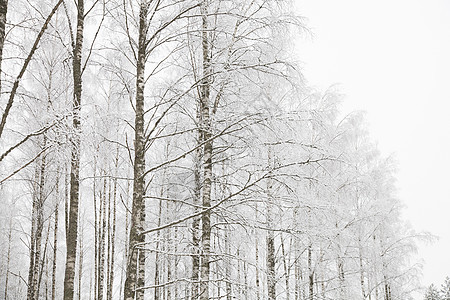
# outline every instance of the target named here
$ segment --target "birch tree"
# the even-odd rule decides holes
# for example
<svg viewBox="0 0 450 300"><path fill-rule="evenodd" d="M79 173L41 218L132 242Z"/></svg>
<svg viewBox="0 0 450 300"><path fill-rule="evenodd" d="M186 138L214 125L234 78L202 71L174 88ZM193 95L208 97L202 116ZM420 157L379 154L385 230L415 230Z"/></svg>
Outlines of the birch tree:
<svg viewBox="0 0 450 300"><path fill-rule="evenodd" d="M144 188L145 183L144 176L145 165L144 134L144 94L145 82L144 84L147 42L147 35L148 27L147 23L148 13L148 3L141 1L139 8L139 25L138 44L136 66L136 87L135 110L134 165L133 195L131 219L131 225L129 239L129 248L128 252L126 276L124 291L124 300L140 299L144 299L144 291L138 289L144 286L146 262L144 251L140 251L140 247L145 241L145 237L142 233L145 225L145 211Z"/></svg>
<svg viewBox="0 0 450 300"><path fill-rule="evenodd" d="M80 164L81 142L80 137L81 123L80 118L82 87L82 59L84 32L84 21L85 17L84 0L78 0L76 4L77 12L77 16L75 42L73 49L73 81L74 85L73 94L73 126L74 134L72 138L70 182L70 193L68 223L67 234L67 244L66 261L64 283L64 300L72 300L74 296L75 266L77 249L78 233L79 205Z"/></svg>

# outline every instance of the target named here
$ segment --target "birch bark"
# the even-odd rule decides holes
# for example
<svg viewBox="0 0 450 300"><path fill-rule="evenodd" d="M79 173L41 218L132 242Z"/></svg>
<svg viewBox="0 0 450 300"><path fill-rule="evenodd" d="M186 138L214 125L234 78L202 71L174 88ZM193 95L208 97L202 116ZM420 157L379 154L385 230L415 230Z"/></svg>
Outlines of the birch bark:
<svg viewBox="0 0 450 300"><path fill-rule="evenodd" d="M80 153L81 141L80 134L81 128L80 119L82 84L82 72L81 68L82 58L82 50L84 35L84 0L78 0L77 5L77 25L75 46L73 50L73 77L74 85L73 110L73 129L74 133L72 141L71 167L70 180L70 192L69 215L67 235L67 246L64 285L64 300L73 300L74 296L74 291L75 269L77 246L78 234L79 194Z"/></svg>
<svg viewBox="0 0 450 300"><path fill-rule="evenodd" d="M135 149L134 166L133 197L130 234L126 277L124 289L124 300L142 300L144 296L144 290L136 290L144 286L145 274L145 256L143 251L139 251L139 246L145 243L145 235L142 234L145 224L145 209L144 190L145 182L144 178L145 166L145 146L144 123L144 93L145 81L144 77L145 71L147 34L148 26L147 22L148 8L146 1L142 1L140 5L139 20L139 38L137 64L136 73L137 77L136 86L135 113L135 139L134 143Z"/></svg>
<svg viewBox="0 0 450 300"><path fill-rule="evenodd" d="M6 18L8 5L8 0L0 0L0 94L1 92L2 83L1 78L2 69L3 51L5 39Z"/></svg>
<svg viewBox="0 0 450 300"><path fill-rule="evenodd" d="M203 0L201 4L202 26L202 63L203 71L201 83L201 92L200 107L202 136L204 144L203 151L203 184L202 203L203 209L211 208L212 167L212 153L213 147L211 139L212 134L211 130L210 109L210 103L211 67L209 43L210 43L208 36L209 29L208 20L208 5L207 0ZM202 246L202 252L200 270L200 300L209 300L209 288L211 235L211 220L210 222L211 213L209 209L201 215L202 227L202 236L201 240Z"/></svg>

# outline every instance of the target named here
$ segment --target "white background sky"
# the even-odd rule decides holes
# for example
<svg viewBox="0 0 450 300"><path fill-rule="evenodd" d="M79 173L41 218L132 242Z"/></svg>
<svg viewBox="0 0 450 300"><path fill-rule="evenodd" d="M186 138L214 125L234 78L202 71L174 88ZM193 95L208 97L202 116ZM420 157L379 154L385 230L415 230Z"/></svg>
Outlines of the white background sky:
<svg viewBox="0 0 450 300"><path fill-rule="evenodd" d="M439 286L450 273L450 61L450 0L297 0L300 14L308 19L307 24L314 34L313 39L303 39L298 50L304 66L303 72L311 85L322 89L339 82L341 92L346 95L342 109L347 112L361 109L367 111L372 135L385 156L395 152L399 165L398 182L399 196L407 206L404 215L418 231L425 230L441 237L437 243L420 246L419 255L424 259L423 284L428 285L433 282Z"/></svg>

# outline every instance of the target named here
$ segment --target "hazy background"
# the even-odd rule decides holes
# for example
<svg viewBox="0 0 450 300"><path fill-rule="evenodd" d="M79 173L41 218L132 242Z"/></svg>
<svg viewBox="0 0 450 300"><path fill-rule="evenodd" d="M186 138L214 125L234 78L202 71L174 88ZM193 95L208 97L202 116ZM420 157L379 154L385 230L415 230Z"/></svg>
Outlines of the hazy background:
<svg viewBox="0 0 450 300"><path fill-rule="evenodd" d="M303 64L303 71L310 84L320 89L339 83L341 92L346 95L343 105L343 111L366 110L372 135L377 141L384 155L394 153L399 163L398 184L399 196L407 206L404 212L404 218L410 221L415 229L429 231L441 238L432 245L423 245L418 254L424 261L424 286L433 283L439 286L450 273L450 151L450 0L382 0L374 1L352 0L297 0L299 13L307 19L307 24L314 36L299 43L299 53Z"/></svg>

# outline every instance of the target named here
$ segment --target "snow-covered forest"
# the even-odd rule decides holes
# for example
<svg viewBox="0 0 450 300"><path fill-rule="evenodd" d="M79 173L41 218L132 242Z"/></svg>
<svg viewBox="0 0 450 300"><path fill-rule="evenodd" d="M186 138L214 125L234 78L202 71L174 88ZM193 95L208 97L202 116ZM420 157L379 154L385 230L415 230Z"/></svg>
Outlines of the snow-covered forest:
<svg viewBox="0 0 450 300"><path fill-rule="evenodd" d="M396 163L392 157L381 154L370 137L363 112L346 113L339 110L343 97L334 86L325 91L313 90L303 76L296 50L298 40L309 33L306 21L294 11L292 0L14 0L0 0L0 89L1 93L0 150L0 299L115 299L194 300L220 299L271 300L368 299L377 300L412 299L412 293L420 287L420 267L411 260L419 240L427 237L417 233L401 218L402 202L396 195L395 179Z"/></svg>

